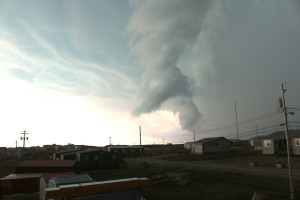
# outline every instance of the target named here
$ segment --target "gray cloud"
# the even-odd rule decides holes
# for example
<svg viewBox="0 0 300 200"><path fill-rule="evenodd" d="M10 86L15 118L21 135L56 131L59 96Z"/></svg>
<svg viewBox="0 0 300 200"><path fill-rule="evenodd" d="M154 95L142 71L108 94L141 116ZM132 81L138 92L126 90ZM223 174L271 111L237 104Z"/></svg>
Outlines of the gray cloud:
<svg viewBox="0 0 300 200"><path fill-rule="evenodd" d="M139 57L140 64L146 67L140 91L140 101L134 112L135 116L143 113L147 113L161 108L163 104L172 101L172 110L179 113L180 125L185 129L191 129L194 124L200 120L201 116L197 107L193 101L193 86L191 81L176 65L181 56L186 50L191 48L196 41L201 31L202 23L205 18L207 11L211 5L211 1L175 1L145 1L138 7L135 10L128 26L128 32L132 33L135 40L132 47L132 52Z"/></svg>

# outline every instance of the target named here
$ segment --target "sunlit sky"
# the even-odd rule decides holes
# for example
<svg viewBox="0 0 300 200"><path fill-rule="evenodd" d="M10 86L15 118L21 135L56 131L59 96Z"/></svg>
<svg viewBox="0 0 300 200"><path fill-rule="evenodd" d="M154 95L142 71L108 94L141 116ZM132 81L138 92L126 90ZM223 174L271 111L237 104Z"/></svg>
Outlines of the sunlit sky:
<svg viewBox="0 0 300 200"><path fill-rule="evenodd" d="M258 134L266 134L280 129L277 125L283 122L282 114L278 113L278 101L281 83L285 83L287 105L296 114L289 117L291 130L300 127L300 78L300 1L262 0L222 0L211 1L185 0L132 0L128 1L110 0L89 0L81 1L53 0L49 1L31 0L26 1L2 0L0 4L0 120L1 146L14 147L17 140L18 146L22 146L21 134L24 130L28 131L26 146L41 146L47 144L72 144L103 146L109 144L110 136L112 144L139 144L139 126L142 127L142 144L182 143L193 140L193 130L196 134L196 140L206 137L226 136L228 138L236 138L235 111L236 101L239 137L245 139L256 136L256 126Z"/></svg>

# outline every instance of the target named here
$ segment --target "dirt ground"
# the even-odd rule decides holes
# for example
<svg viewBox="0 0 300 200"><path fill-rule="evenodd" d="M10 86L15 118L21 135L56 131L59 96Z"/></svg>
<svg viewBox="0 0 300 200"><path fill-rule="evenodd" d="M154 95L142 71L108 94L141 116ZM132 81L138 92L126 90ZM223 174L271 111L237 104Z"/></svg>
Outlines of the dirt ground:
<svg viewBox="0 0 300 200"><path fill-rule="evenodd" d="M276 163L287 163L287 158L283 156L284 157L265 156L255 152L230 152L232 153L216 154L202 156L198 155L182 155L176 154L152 157L134 158L126 159L129 167L127 169L109 170L102 172L97 171L90 173L96 180L104 180L134 177L146 177L151 180L151 184L142 190L143 196L147 199L205 199L239 199L243 200L248 199L252 199L254 193L261 196L261 199L280 200L289 199L290 191L288 175L288 168L275 168ZM300 197L300 172L299 168L300 164L300 157L292 157L293 169L293 180L296 197ZM248 164L253 161L257 162L257 167L252 167Z"/></svg>
<svg viewBox="0 0 300 200"><path fill-rule="evenodd" d="M285 156L279 157L262 155L258 152L250 151L237 151L228 153L205 155L174 154L137 158L129 158L125 159L128 164L127 168L120 169L102 170L87 171L82 173L87 173L97 181L112 180L117 179L137 177L148 177L152 183L142 189L142 194L145 199L150 200L174 200L195 199L212 200L237 199L244 200L251 199L255 193L263 197L259 199L282 200L289 199L290 189L288 175L288 168L275 168L276 163L282 163L287 164L287 159ZM293 179L296 199L300 198L300 157L292 157ZM15 161L0 162L0 173L2 177L10 173L14 169ZM257 167L251 167L248 162L257 162Z"/></svg>

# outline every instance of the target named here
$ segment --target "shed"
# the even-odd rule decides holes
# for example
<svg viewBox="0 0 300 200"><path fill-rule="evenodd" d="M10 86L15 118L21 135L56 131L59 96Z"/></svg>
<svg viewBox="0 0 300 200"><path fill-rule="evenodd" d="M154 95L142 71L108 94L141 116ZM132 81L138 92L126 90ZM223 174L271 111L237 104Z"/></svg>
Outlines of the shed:
<svg viewBox="0 0 300 200"><path fill-rule="evenodd" d="M74 184L83 183L87 183L95 181L87 174L75 174L73 175L55 176L50 179L49 182L48 187L50 188L54 188L58 187L62 185Z"/></svg>
<svg viewBox="0 0 300 200"><path fill-rule="evenodd" d="M277 131L265 137L262 141L262 154L269 155L282 155L287 153L287 145L285 131ZM288 132L288 133L290 145L290 152L294 155L300 155L300 130L292 130Z"/></svg>
<svg viewBox="0 0 300 200"><path fill-rule="evenodd" d="M18 164L15 168L15 173L19 174L26 173L51 173L68 172L80 173L80 168L79 163L75 160L25 160Z"/></svg>
<svg viewBox="0 0 300 200"><path fill-rule="evenodd" d="M192 153L199 154L211 153L216 152L229 152L231 148L231 142L225 138L223 137L215 137L211 138L206 138L196 141L195 142L192 147Z"/></svg>

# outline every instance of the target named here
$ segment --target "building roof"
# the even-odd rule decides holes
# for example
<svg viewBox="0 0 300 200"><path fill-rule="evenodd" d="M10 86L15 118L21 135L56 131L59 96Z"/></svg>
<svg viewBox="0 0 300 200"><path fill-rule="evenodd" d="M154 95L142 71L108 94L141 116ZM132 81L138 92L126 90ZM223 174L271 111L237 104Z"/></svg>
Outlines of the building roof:
<svg viewBox="0 0 300 200"><path fill-rule="evenodd" d="M264 139L286 139L285 132L286 131L279 131L275 132L271 134L264 137ZM288 133L289 137L292 138L300 137L300 130L290 130Z"/></svg>
<svg viewBox="0 0 300 200"><path fill-rule="evenodd" d="M136 145L138 146L127 146L123 145L125 146L109 146L109 148L120 149L129 148L127 149L134 148L140 148L140 146ZM144 148L143 145L142 148Z"/></svg>
<svg viewBox="0 0 300 200"><path fill-rule="evenodd" d="M211 142L216 140L223 139L228 140L226 138L222 137L213 137L211 138L206 138L199 140L195 141L195 143L199 144L203 144Z"/></svg>
<svg viewBox="0 0 300 200"><path fill-rule="evenodd" d="M56 176L52 177L52 179L56 184L57 185L75 184L80 183L84 183L93 182L94 180L87 174L76 174L72 175Z"/></svg>
<svg viewBox="0 0 300 200"><path fill-rule="evenodd" d="M6 180L15 179L19 179L34 178L38 178L42 177L43 174L41 173L33 173L31 174L10 174L7 176L1 179L0 180Z"/></svg>
<svg viewBox="0 0 300 200"><path fill-rule="evenodd" d="M47 188L45 192L45 199L49 199L58 197L67 196L65 197L76 196L80 196L93 195L97 194L102 193L117 191L134 189L141 188L150 184L150 180L147 178L129 178L127 179L122 179L106 181L96 182L86 183L80 184L76 184L61 186L57 188Z"/></svg>
<svg viewBox="0 0 300 200"><path fill-rule="evenodd" d="M84 150L75 152L78 154L84 153L97 152L104 152L102 150L98 149L91 149L87 150Z"/></svg>
<svg viewBox="0 0 300 200"><path fill-rule="evenodd" d="M72 167L78 162L75 160L25 160L17 165L17 167Z"/></svg>
<svg viewBox="0 0 300 200"><path fill-rule="evenodd" d="M256 136L256 137L249 139L251 140L260 141L258 140L262 140L267 136Z"/></svg>

